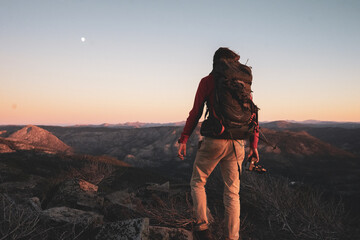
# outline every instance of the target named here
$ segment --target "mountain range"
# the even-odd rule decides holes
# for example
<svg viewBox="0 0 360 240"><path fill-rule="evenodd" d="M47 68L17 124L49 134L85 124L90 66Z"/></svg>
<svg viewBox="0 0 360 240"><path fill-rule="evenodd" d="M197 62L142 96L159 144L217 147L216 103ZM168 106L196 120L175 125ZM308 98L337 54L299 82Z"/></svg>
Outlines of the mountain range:
<svg viewBox="0 0 360 240"><path fill-rule="evenodd" d="M188 190L188 184L199 141L201 137L199 131L200 123L188 141L186 158L183 162L177 158L178 139L184 126L154 126L143 124L128 124L128 127L96 126L76 126L70 127L48 126L0 126L0 191L6 189L7 195L16 200L27 199L33 195L38 196L41 201L41 211L46 214L63 206L70 207L64 214L71 215L72 208L84 211L93 211L101 213L107 221L117 221L119 216L140 216L128 207L130 196L136 196L137 208L148 202L153 202L154 193L144 194L151 189L158 189L155 191L169 191L169 185L165 182L170 181L171 190L181 195L182 200ZM337 123L327 126L315 124L280 121L261 124L261 141L259 142L260 162L267 170L267 175L289 179L289 183L299 186L310 185L320 189L328 196L335 194L343 199L348 209L352 209L352 215L360 216L358 204L360 197L360 156L359 152L360 140L360 128L345 126ZM209 181L209 193L215 201L221 200L220 188L216 183L218 169L214 171L214 175ZM75 185L87 189L85 194L80 192ZM266 178L263 174L258 176L259 181ZM121 200L121 207L113 204ZM266 140L272 144L266 144L263 140ZM69 192L66 188L76 192Z"/></svg>
<svg viewBox="0 0 360 240"><path fill-rule="evenodd" d="M65 152L74 152L80 154L105 155L117 158L133 166L155 170L173 177L188 179L191 174L191 169L195 156L198 142L201 138L199 131L199 126L196 128L187 145L187 161L180 161L177 157L178 140L183 127L178 126L142 127L132 128L88 127L27 126L22 128L21 126L4 126L0 128L3 132L2 145L6 141L15 141L55 150ZM309 125L282 121L261 124L261 139L268 139L274 146L270 146L261 141L259 143L259 150L262 162L271 172L291 178L317 182L332 187L337 186L331 183L329 173L335 170L342 171L341 177L354 180L360 182L358 175L360 140L360 128L346 128L338 127L338 122L332 127L317 127L317 123ZM276 145L276 149L272 148Z"/></svg>
<svg viewBox="0 0 360 240"><path fill-rule="evenodd" d="M185 123L183 120L182 122L164 123L154 123L134 122L130 122L114 124L106 123L96 125L94 124L85 124L75 125L75 127L101 127L120 128L145 128L150 127L169 126L181 126L185 124Z"/></svg>

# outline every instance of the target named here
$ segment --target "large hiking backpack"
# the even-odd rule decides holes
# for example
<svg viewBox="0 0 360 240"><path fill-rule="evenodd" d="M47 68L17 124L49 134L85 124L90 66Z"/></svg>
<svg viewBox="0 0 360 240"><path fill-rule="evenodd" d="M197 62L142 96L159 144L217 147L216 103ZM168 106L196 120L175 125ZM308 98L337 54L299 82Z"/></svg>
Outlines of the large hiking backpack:
<svg viewBox="0 0 360 240"><path fill-rule="evenodd" d="M215 90L214 113L209 115L208 119L204 121L204 127L202 127L202 134L215 137L237 139L245 139L251 136L257 123L257 114L258 108L253 102L251 96L252 75L251 70L248 66L242 64L238 61L231 59L221 59L218 61L214 62L214 65L212 74L215 80Z"/></svg>

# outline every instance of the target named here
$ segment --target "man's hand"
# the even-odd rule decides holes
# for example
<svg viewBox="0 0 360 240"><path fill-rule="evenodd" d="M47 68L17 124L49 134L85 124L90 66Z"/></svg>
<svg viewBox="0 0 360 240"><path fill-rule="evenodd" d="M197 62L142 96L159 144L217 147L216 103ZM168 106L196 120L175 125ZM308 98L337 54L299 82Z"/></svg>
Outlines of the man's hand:
<svg viewBox="0 0 360 240"><path fill-rule="evenodd" d="M258 162L259 162L259 154L257 148L253 149L254 148L250 148L249 157L249 159L254 158L258 159L255 161Z"/></svg>
<svg viewBox="0 0 360 240"><path fill-rule="evenodd" d="M179 146L178 153L178 157L182 160L184 160L184 158L186 155L186 144L182 143L180 143Z"/></svg>

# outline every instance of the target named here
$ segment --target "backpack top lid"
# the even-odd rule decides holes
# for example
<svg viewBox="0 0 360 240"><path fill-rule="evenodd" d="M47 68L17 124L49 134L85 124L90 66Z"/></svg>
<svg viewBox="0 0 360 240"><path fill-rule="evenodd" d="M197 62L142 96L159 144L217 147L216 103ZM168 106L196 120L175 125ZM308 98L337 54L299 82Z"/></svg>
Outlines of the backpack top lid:
<svg viewBox="0 0 360 240"><path fill-rule="evenodd" d="M212 73L215 79L216 85L216 89L218 92L224 90L229 91L234 98L243 103L247 103L251 98L251 91L252 77L251 68L247 66L242 64L238 61L233 59L220 59L214 62L213 67L213 71Z"/></svg>
<svg viewBox="0 0 360 240"><path fill-rule="evenodd" d="M252 77L251 68L247 66L242 64L238 61L234 59L220 59L213 62L213 69L212 73L214 74L215 78L223 78L234 81L240 81L251 86L252 82Z"/></svg>

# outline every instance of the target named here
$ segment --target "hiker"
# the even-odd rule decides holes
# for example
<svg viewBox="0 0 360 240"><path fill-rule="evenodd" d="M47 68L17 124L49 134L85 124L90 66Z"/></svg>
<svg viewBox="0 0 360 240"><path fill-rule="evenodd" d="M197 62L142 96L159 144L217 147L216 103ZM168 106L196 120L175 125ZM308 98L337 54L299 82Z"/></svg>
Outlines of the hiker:
<svg viewBox="0 0 360 240"><path fill-rule="evenodd" d="M183 160L186 153L186 143L196 126L203 113L204 104L206 103L208 117L202 124L200 132L204 136L202 141L200 141L197 153L193 167L193 171L190 185L196 219L196 223L194 231L194 236L198 239L213 239L209 227L208 219L206 214L207 210L207 203L205 189L205 185L209 176L219 162L224 183L225 231L226 239L239 239L240 217L240 196L239 198L241 165L245 155L244 144L245 146L245 139L251 137L250 150L249 154L250 158L259 160L259 155L257 149L258 135L257 126L257 107L252 103L250 84L251 86L252 76L251 69L247 66L239 63L240 56L227 48L219 48L215 53L213 59L213 69L211 73L200 81L196 94L193 107L189 114L179 141L178 157ZM226 81L231 83L235 79L241 84L230 84L235 86L237 93L229 95L223 85ZM230 108L223 105L219 102L233 101L236 97L236 100Z"/></svg>

